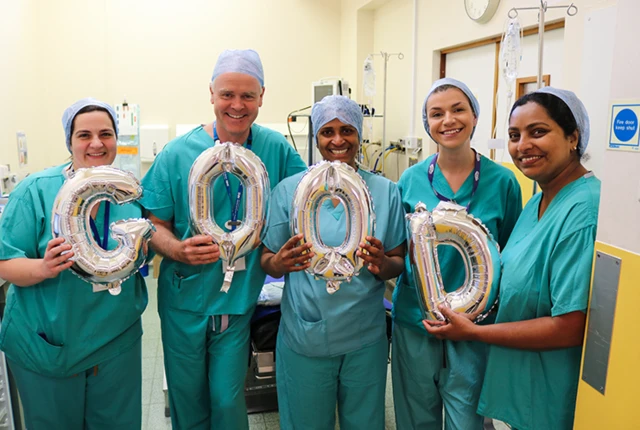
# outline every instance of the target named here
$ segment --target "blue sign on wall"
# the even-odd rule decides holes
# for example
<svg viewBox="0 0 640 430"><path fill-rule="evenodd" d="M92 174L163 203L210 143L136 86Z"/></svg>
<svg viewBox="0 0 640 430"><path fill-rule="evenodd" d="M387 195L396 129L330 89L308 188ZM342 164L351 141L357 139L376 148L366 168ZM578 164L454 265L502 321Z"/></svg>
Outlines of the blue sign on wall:
<svg viewBox="0 0 640 430"><path fill-rule="evenodd" d="M612 106L610 122L611 126L610 130L609 149L636 151L640 150L639 126L640 110L640 104L613 104Z"/></svg>

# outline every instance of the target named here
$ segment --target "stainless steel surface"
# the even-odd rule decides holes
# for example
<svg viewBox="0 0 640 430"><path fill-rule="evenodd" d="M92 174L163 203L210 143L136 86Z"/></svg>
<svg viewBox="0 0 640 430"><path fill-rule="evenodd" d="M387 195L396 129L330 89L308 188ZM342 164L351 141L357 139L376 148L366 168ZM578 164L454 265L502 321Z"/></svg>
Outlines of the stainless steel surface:
<svg viewBox="0 0 640 430"><path fill-rule="evenodd" d="M596 253L594 273L589 312L589 320L585 344L584 363L582 375L583 380L604 395L605 393L614 319L622 259L597 251Z"/></svg>

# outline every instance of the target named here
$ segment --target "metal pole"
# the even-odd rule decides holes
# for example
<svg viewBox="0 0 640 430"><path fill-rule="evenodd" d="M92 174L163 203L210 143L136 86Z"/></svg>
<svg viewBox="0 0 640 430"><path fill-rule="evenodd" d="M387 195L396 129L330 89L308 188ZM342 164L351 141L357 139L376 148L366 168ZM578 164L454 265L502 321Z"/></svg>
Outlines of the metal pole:
<svg viewBox="0 0 640 430"><path fill-rule="evenodd" d="M386 53L380 53L383 55L384 63L384 68L383 91L383 121L382 128L382 152L384 153L386 149L386 123L387 91L387 68L388 64L389 54L385 52ZM381 170L383 177L385 172L384 163L384 154L382 156L382 163Z"/></svg>
<svg viewBox="0 0 640 430"><path fill-rule="evenodd" d="M413 0L413 15L412 40L412 52L413 56L412 61L411 101L410 108L411 113L410 118L409 136L416 136L415 125L416 101L417 71L417 42L418 20L418 0Z"/></svg>
<svg viewBox="0 0 640 430"><path fill-rule="evenodd" d="M543 71L543 61L544 41L544 37L545 15L546 3L542 0L540 0L539 21L538 36L539 34L538 51L538 62L537 85L538 89L542 88L543 80L542 81Z"/></svg>
<svg viewBox="0 0 640 430"><path fill-rule="evenodd" d="M538 51L538 60L537 83L537 87L538 89L542 88L543 80L542 81L543 71L544 32L545 16L545 11L546 5L544 1L540 0L539 19L538 36L539 34ZM537 192L537 184L534 180L532 193L534 196Z"/></svg>
<svg viewBox="0 0 640 430"><path fill-rule="evenodd" d="M313 143L314 139L313 134L313 128L311 119L311 115L309 115L308 124L308 137L307 135L308 141L308 165L309 167L313 165L314 146Z"/></svg>

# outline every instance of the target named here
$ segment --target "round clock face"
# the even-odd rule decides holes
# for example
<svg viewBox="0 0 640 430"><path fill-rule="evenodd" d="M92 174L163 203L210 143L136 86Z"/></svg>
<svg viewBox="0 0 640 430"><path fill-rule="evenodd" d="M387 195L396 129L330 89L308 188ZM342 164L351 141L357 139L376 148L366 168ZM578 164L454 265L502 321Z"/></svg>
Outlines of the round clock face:
<svg viewBox="0 0 640 430"><path fill-rule="evenodd" d="M465 8L467 14L471 19L481 23L489 21L496 11L497 7L499 3L499 0L464 0Z"/></svg>

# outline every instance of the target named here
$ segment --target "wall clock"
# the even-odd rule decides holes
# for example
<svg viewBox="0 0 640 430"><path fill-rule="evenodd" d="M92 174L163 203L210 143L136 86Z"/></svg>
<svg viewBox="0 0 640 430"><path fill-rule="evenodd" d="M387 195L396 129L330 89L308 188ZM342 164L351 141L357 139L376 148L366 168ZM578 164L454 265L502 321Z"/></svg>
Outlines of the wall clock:
<svg viewBox="0 0 640 430"><path fill-rule="evenodd" d="M501 0L464 0L465 10L469 18L479 23L485 23L489 21L494 15Z"/></svg>

